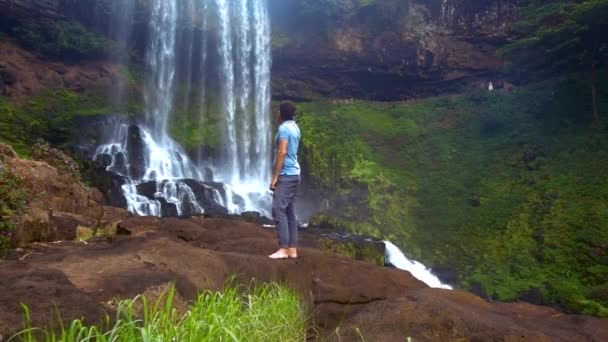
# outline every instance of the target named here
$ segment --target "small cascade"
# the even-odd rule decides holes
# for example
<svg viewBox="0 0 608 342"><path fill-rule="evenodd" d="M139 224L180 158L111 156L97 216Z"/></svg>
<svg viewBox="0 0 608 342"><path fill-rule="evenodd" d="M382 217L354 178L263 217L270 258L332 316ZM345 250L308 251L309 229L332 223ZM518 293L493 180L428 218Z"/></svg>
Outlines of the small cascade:
<svg viewBox="0 0 608 342"><path fill-rule="evenodd" d="M414 277L423 282L432 288L453 289L450 285L444 284L440 281L436 275L432 274L432 272L422 264L420 262L409 260L397 246L388 241L384 241L386 249L386 260L391 264L397 268L410 272Z"/></svg>

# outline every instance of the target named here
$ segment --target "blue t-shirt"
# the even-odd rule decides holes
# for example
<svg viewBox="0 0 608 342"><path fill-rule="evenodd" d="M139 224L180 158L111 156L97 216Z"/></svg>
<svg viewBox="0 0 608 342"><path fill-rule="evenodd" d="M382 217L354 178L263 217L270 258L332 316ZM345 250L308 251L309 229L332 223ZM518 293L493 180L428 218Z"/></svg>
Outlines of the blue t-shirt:
<svg viewBox="0 0 608 342"><path fill-rule="evenodd" d="M298 162L298 149L301 136L300 130L294 120L284 121L279 127L277 135L275 139L277 148L281 140L288 140L287 152L280 174L281 175L300 175L300 166Z"/></svg>

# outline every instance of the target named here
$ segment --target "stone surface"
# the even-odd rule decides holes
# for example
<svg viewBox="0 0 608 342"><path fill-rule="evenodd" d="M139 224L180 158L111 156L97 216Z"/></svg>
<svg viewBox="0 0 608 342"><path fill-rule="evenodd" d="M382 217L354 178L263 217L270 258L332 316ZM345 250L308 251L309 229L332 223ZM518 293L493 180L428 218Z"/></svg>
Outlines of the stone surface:
<svg viewBox="0 0 608 342"><path fill-rule="evenodd" d="M227 279L234 274L238 283L249 284L252 280L281 282L297 290L311 311L311 321L317 325L310 337L333 341L358 341L361 333L368 341L403 341L410 337L417 341L451 341L464 340L489 341L602 341L608 338L608 320L578 315L567 315L550 308L520 303L492 303L465 292L430 289L404 271L377 266L371 263L328 256L312 245L305 233L297 260L271 260L265 256L276 248L275 232L249 223L221 219L131 218L123 219L120 230L129 231L128 236L120 235L111 240L95 240L86 245L67 242L47 245L37 244L31 245L0 266L0 333L6 336L19 330L22 315L19 306L21 302L30 306L34 323L42 326L55 315L47 315L48 309L56 306L64 320L83 317L89 322L97 322L105 308L101 304L116 298L131 298L142 293L152 293L160 286L174 281L180 297L187 301L193 299L199 290L220 290ZM338 327L341 338L335 334Z"/></svg>
<svg viewBox="0 0 608 342"><path fill-rule="evenodd" d="M93 227L105 223L107 211L99 201L99 192L83 185L73 173L64 171L52 166L45 162L15 158L6 158L4 164L9 172L22 179L22 189L26 206L24 213L17 221L16 230L13 236L13 245L20 246L36 241L70 240L76 238L76 230L78 226ZM119 214L126 218L127 213L123 210ZM65 165L62 158L60 165ZM114 215L115 222L118 215Z"/></svg>

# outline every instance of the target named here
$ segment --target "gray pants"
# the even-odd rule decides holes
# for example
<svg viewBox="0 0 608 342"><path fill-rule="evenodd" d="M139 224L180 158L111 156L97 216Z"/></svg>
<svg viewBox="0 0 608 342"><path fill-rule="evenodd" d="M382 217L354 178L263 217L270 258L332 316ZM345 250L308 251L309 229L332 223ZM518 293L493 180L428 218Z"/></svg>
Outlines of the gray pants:
<svg viewBox="0 0 608 342"><path fill-rule="evenodd" d="M295 212L295 205L297 190L300 180L300 176L285 176L280 176L273 195L273 206L272 210L273 216L277 229L279 241L279 248L285 248L296 247L298 240L298 230Z"/></svg>

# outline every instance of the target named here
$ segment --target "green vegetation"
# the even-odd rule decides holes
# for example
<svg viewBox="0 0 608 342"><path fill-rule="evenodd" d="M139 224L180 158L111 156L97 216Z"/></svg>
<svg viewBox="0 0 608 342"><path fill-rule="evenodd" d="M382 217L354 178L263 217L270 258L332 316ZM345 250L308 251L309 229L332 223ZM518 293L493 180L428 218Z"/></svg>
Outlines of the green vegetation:
<svg viewBox="0 0 608 342"><path fill-rule="evenodd" d="M515 68L525 68L527 72L533 73L580 71L589 73L592 94L593 116L595 120L599 120L598 92L597 87L597 71L608 59L608 37L606 33L608 29L608 0L588 0L578 1L553 0L549 1L533 1L522 10L522 17L514 26L515 31L522 37L504 47L503 51L514 63Z"/></svg>
<svg viewBox="0 0 608 342"><path fill-rule="evenodd" d="M16 337L28 342L41 340L48 341L143 341L301 341L305 339L307 325L305 312L299 301L299 297L292 291L273 284L258 287L246 294L242 294L234 287L228 288L221 292L206 292L199 295L186 312L180 312L174 303L175 291L173 287L153 303L144 296L132 300L118 301L115 321L107 318L105 324L108 328L87 325L80 320L75 320L68 326L61 328L59 333L32 328L27 307L26 312L27 328Z"/></svg>
<svg viewBox="0 0 608 342"><path fill-rule="evenodd" d="M68 142L77 124L77 117L104 115L118 111L107 98L101 96L76 93L66 89L60 88L31 97L24 103L18 105L0 97L0 142L11 144L20 155L28 155L30 147L38 140L42 139L49 142L55 146L60 146ZM127 106L131 110L136 111L132 115L138 114L141 110L137 104L132 104Z"/></svg>
<svg viewBox="0 0 608 342"><path fill-rule="evenodd" d="M18 213L23 210L24 204L24 200L23 193L19 190L21 185L21 179L12 174L2 162L1 157L0 158L0 258L3 258L8 250L11 246L11 239L15 229L15 220Z"/></svg>
<svg viewBox="0 0 608 342"><path fill-rule="evenodd" d="M332 255L337 255L355 260L359 260L374 263L380 266L385 266L385 261L384 248L380 249L375 244L364 242L366 243L357 243L353 241L340 241L330 238L321 238L319 241L319 248L325 253Z"/></svg>
<svg viewBox="0 0 608 342"><path fill-rule="evenodd" d="M586 115L591 109L590 93L585 79L574 76L539 83L510 91L483 92L401 103L368 103L338 104L317 102L299 104L299 123L303 131L303 160L317 185L335 207L315 219L319 222L343 229L390 239L402 247L405 253L430 265L451 267L459 273L461 287L481 289L490 297L502 300L525 298L538 302L559 305L572 311L608 316L608 230L608 187L605 176L608 166L608 137L606 124L590 125ZM608 75L604 72L600 78L600 89L608 89ZM599 93L600 106L608 106L608 92Z"/></svg>
<svg viewBox="0 0 608 342"><path fill-rule="evenodd" d="M103 56L104 52L111 47L109 40L89 31L79 23L68 21L50 21L39 23L29 23L18 26L13 30L12 34L23 44L27 47L38 51L48 56L70 61L75 61L90 58L95 58Z"/></svg>

